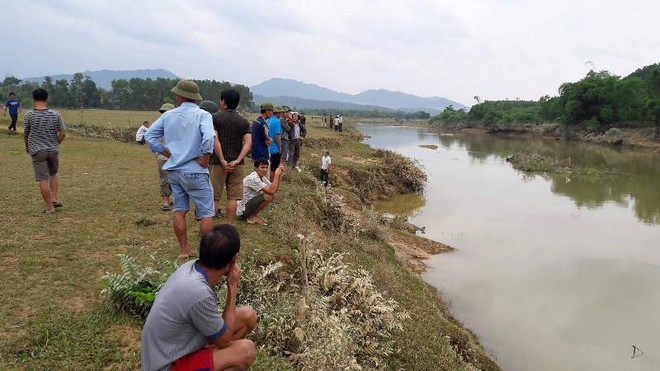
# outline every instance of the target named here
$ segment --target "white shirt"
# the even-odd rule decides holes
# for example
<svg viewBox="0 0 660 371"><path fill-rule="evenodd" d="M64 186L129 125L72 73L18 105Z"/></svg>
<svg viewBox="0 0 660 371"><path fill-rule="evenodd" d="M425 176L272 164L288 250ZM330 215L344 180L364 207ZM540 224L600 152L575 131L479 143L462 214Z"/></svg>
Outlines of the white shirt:
<svg viewBox="0 0 660 371"><path fill-rule="evenodd" d="M262 193L262 189L270 185L271 183L267 177L260 178L257 172L255 170L243 179L243 198L238 202L237 209L237 216L243 215L246 205L248 201Z"/></svg>
<svg viewBox="0 0 660 371"><path fill-rule="evenodd" d="M328 170L331 164L332 164L331 157L329 156L325 156L325 154L322 158L322 162L321 167L322 170Z"/></svg>
<svg viewBox="0 0 660 371"><path fill-rule="evenodd" d="M136 134L136 142L140 142L143 140L145 133L149 130L147 129L149 128L144 125L142 125L138 130Z"/></svg>

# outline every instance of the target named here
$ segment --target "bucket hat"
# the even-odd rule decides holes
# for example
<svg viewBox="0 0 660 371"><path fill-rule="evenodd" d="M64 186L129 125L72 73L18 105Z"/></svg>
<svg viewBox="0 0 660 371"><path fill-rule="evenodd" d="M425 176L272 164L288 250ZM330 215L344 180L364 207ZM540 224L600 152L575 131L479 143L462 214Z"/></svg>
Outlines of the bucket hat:
<svg viewBox="0 0 660 371"><path fill-rule="evenodd" d="M273 110L274 108L273 104L270 102L264 102L260 105L260 109L263 110Z"/></svg>
<svg viewBox="0 0 660 371"><path fill-rule="evenodd" d="M200 108L212 114L217 112L219 109L218 105L214 102L209 100L203 100L199 105Z"/></svg>
<svg viewBox="0 0 660 371"><path fill-rule="evenodd" d="M199 101L203 100L203 99L199 92L199 88L197 84L192 81L183 79L179 81L175 87L171 89L171 92L175 94L184 98Z"/></svg>
<svg viewBox="0 0 660 371"><path fill-rule="evenodd" d="M165 103L160 107L158 111L161 113L163 113L167 111L175 108L173 104L169 103Z"/></svg>

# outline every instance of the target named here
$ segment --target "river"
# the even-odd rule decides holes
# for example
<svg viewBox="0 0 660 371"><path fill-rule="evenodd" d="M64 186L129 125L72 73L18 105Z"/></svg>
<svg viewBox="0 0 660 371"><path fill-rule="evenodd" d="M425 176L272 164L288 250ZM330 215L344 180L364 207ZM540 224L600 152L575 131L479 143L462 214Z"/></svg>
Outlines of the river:
<svg viewBox="0 0 660 371"><path fill-rule="evenodd" d="M502 138L484 134L442 135L429 128L383 126L362 124L358 128L368 137L365 142L373 147L387 148L419 160L429 177L424 197L407 196L378 204L380 210L408 214L415 225L426 226L426 237L445 243L456 248L455 252L435 256L425 262L429 268L422 278L439 289L451 305L452 314L477 334L486 350L507 370L660 370L660 156L648 153L546 139ZM531 151L562 159L570 158L572 163L614 172L609 178L573 179L569 176L529 176L513 169L505 157L519 151ZM437 149L423 148L419 145L436 145Z"/></svg>

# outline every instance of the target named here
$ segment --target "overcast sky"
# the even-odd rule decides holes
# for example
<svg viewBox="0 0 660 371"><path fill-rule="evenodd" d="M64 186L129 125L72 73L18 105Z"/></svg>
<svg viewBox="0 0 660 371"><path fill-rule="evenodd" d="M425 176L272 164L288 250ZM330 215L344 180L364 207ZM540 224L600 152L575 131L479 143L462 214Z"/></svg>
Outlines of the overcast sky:
<svg viewBox="0 0 660 371"><path fill-rule="evenodd" d="M182 77L223 80L251 86L274 77L289 78L353 94L372 88L396 90L423 96L441 96L471 105L475 95L485 99L536 99L545 94L556 95L560 83L581 79L592 67L624 76L645 65L660 62L660 0L604 0L465 0L461 1L419 0L331 0L261 0L155 1L9 0L2 3L0 76L30 77L102 69L132 69L165 68Z"/></svg>

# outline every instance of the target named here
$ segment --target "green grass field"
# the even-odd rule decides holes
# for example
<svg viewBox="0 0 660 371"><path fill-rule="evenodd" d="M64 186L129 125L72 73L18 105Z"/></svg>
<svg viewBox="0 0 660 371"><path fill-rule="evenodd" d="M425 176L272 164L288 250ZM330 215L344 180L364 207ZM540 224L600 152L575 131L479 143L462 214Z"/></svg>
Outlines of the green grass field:
<svg viewBox="0 0 660 371"><path fill-rule="evenodd" d="M22 136L6 133L7 119L1 117L0 154L2 200L0 294L0 369L139 369L140 320L115 312L101 292L100 276L120 270L116 254L127 253L146 261L151 253L173 260L178 254L178 245L171 227L171 214L159 210L158 178L155 159L145 146L102 139L93 139L72 134L63 142L60 160L60 198L65 205L53 216L41 216L42 202L33 175L30 158L24 151ZM401 351L392 357L387 368L415 370L444 369L497 369L469 333L448 316L436 292L403 267L391 246L382 241L362 239L350 240L342 236L333 235L320 227L308 207L316 191L309 183L310 175L317 176L320 148L303 147L303 173L286 173L280 199L266 210L264 217L272 222L266 228L241 223L237 224L243 240L242 255L263 262L271 260L291 260L293 233L314 234L322 250L349 252L350 262L370 271L379 287L401 304L412 315L396 345ZM309 140L336 145L331 151L339 173L353 167L367 167L371 149L344 134L320 128L312 121L309 125ZM83 111L84 122L96 125L136 125L144 119L154 119L152 112ZM260 354L254 369L286 369L290 364L282 358ZM345 195L349 204L358 204L359 200L341 179L337 179L338 191ZM191 246L196 246L198 225L190 215L188 223ZM66 122L76 119L76 111L62 111Z"/></svg>

